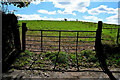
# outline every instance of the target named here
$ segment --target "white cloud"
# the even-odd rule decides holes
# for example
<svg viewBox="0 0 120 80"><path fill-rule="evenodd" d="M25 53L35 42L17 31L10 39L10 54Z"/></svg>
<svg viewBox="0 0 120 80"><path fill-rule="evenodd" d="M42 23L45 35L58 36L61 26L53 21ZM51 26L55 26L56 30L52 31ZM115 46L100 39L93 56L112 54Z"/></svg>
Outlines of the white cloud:
<svg viewBox="0 0 120 80"><path fill-rule="evenodd" d="M51 18L53 17L49 18L45 16L44 18L42 15L42 17L38 14L27 15L25 14L15 14L20 17L22 17L18 19L21 20L60 20L60 21L65 19L63 18ZM77 20L72 18L67 18L68 21L73 20Z"/></svg>
<svg viewBox="0 0 120 80"><path fill-rule="evenodd" d="M84 1L80 0L47 0L45 1L53 2L53 3L56 8L60 8L64 9L63 13L62 11L57 11L62 14L63 14L67 13L65 14L71 14L75 15L76 14L72 12L75 11L83 12L83 13L87 11L87 8L85 7L88 7L90 3L90 0L82 0Z"/></svg>
<svg viewBox="0 0 120 80"><path fill-rule="evenodd" d="M91 0L91 2L119 2L120 0Z"/></svg>
<svg viewBox="0 0 120 80"><path fill-rule="evenodd" d="M111 16L106 18L107 22L106 20L106 23L114 24L118 24L118 14Z"/></svg>
<svg viewBox="0 0 120 80"><path fill-rule="evenodd" d="M76 11L81 12L83 13L87 11L87 8L90 4L90 0L82 0L84 1L80 0L43 0L46 2L53 2L53 3L56 8L60 8L64 9L64 11L58 10L57 12L61 14L71 14L75 16L76 15L75 12L72 11ZM32 3L37 5L38 4L40 3L40 0L36 0L38 1L32 2ZM46 11L46 13L47 13L47 12ZM53 14L54 14L54 13L53 12Z"/></svg>
<svg viewBox="0 0 120 80"><path fill-rule="evenodd" d="M88 10L88 13L93 15L97 15L101 13L116 14L118 13L118 8L114 9L115 8L108 8L108 7L104 5L100 5L100 6L96 8L92 8L91 10Z"/></svg>
<svg viewBox="0 0 120 80"><path fill-rule="evenodd" d="M52 15L59 13L60 14L71 14L75 16L76 16L76 14L71 12L72 13L64 12L66 11L57 10L59 11L54 11L42 10L38 10L39 13L47 14Z"/></svg>
<svg viewBox="0 0 120 80"><path fill-rule="evenodd" d="M41 19L40 15L36 14L27 15L23 14L15 14L20 17L22 17L18 19L21 20L41 20Z"/></svg>
<svg viewBox="0 0 120 80"><path fill-rule="evenodd" d="M94 16L83 16L84 18L85 19L92 22L92 21L95 22L101 21L104 20Z"/></svg>
<svg viewBox="0 0 120 80"><path fill-rule="evenodd" d="M40 4L40 0L37 0L30 3L37 5Z"/></svg>
<svg viewBox="0 0 120 80"><path fill-rule="evenodd" d="M53 17L49 18L45 16L44 18L42 15L42 17L38 14L33 14L29 15L23 14L15 14L18 16L23 18L19 18L19 20L60 20L60 21L65 19L63 18L51 18ZM113 15L115 16L111 16L105 19L107 20L103 23L115 24L118 24L118 15ZM90 22L94 22L103 21L103 20L94 16L84 16L84 19L86 20L79 20L81 21ZM67 18L68 21L74 21L77 19L71 18Z"/></svg>
<svg viewBox="0 0 120 80"><path fill-rule="evenodd" d="M46 1L44 0L32 0L32 2L31 3L36 5L40 4L41 1L44 2Z"/></svg>
<svg viewBox="0 0 120 80"><path fill-rule="evenodd" d="M69 13L64 11L58 10L57 12L60 14L71 14L75 16L76 16L76 13L71 13L73 12Z"/></svg>
<svg viewBox="0 0 120 80"><path fill-rule="evenodd" d="M55 12L57 11L52 11L42 10L38 10L39 13L48 14L52 15L57 13Z"/></svg>

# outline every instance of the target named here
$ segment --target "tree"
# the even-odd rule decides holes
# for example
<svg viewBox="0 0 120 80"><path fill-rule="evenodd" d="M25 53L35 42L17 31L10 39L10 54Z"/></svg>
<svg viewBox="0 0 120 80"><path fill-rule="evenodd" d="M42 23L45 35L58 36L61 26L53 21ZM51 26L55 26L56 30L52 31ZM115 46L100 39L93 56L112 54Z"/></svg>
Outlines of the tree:
<svg viewBox="0 0 120 80"><path fill-rule="evenodd" d="M29 2L1 2L2 5L9 5L13 4L15 6L20 7L18 8L26 7L31 3Z"/></svg>
<svg viewBox="0 0 120 80"><path fill-rule="evenodd" d="M32 2L29 1L28 3L27 0L26 1L22 0L20 1L22 2L15 2L15 0L7 0L7 2L5 2L2 0L1 0L1 4L4 5L9 5L13 4L15 6L20 7L18 8L26 7ZM31 1L35 1L37 0L33 0ZM39 0L42 1L44 0Z"/></svg>
<svg viewBox="0 0 120 80"><path fill-rule="evenodd" d="M67 21L67 19L64 19L64 21Z"/></svg>

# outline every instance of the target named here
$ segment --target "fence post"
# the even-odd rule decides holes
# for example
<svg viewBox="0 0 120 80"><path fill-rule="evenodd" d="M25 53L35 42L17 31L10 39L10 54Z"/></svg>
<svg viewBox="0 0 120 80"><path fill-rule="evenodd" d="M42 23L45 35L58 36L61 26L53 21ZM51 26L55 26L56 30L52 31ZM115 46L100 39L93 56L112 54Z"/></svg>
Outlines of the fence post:
<svg viewBox="0 0 120 80"><path fill-rule="evenodd" d="M118 27L117 39L116 43L119 44L118 39L119 41L119 29Z"/></svg>
<svg viewBox="0 0 120 80"><path fill-rule="evenodd" d="M101 49L101 44L102 46L101 41L102 28L102 21L99 21L98 24L98 28L96 34L95 49L98 53Z"/></svg>
<svg viewBox="0 0 120 80"><path fill-rule="evenodd" d="M27 30L26 23L22 23L22 50L24 53L26 46L25 48L26 41L25 38L26 40L25 36L26 38L25 34Z"/></svg>
<svg viewBox="0 0 120 80"><path fill-rule="evenodd" d="M118 80L111 74L113 73L109 71L106 61L105 55L103 49L103 47L101 41L102 25L102 21L99 21L98 24L98 28L96 34L95 48L97 58L98 58L100 65L103 71L108 75L111 80Z"/></svg>

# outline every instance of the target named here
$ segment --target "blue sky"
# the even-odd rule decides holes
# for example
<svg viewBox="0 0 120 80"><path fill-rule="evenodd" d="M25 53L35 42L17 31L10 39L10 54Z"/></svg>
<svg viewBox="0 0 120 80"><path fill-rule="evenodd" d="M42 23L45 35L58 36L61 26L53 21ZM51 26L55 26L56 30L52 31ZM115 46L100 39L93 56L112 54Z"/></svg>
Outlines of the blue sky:
<svg viewBox="0 0 120 80"><path fill-rule="evenodd" d="M113 24L117 24L118 22L118 1L114 1L110 0L106 1L105 0L101 0L101 3L100 0L83 0L85 1L81 0L45 0L42 2L41 2L37 0L37 1L31 3L28 7L22 8L18 8L12 5L8 6L8 10L13 11L11 10L16 10L18 11L14 13L18 16L19 16L23 17L18 19L21 20L64 20L64 18L67 18L70 22L70 20L74 20L78 19L79 21L83 21L94 22L103 21L105 23Z"/></svg>

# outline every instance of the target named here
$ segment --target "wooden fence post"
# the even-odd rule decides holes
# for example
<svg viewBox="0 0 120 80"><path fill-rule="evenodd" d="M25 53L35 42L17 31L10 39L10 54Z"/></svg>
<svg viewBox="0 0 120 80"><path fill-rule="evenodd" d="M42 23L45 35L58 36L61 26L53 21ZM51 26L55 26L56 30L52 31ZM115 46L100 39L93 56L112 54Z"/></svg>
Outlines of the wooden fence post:
<svg viewBox="0 0 120 80"><path fill-rule="evenodd" d="M100 49L101 41L102 28L102 21L99 21L98 24L98 28L96 33L96 37L95 46L96 50L99 49Z"/></svg>
<svg viewBox="0 0 120 80"><path fill-rule="evenodd" d="M111 74L113 73L109 71L106 61L105 55L103 49L103 47L101 41L102 25L102 21L99 21L98 24L98 28L96 34L95 48L97 58L98 58L100 65L104 72L108 75L111 80L118 80Z"/></svg>
<svg viewBox="0 0 120 80"><path fill-rule="evenodd" d="M119 41L119 31L120 29L118 27L117 39L116 43L119 44L118 39Z"/></svg>
<svg viewBox="0 0 120 80"><path fill-rule="evenodd" d="M25 38L26 40L25 36L26 38L25 34L27 30L26 23L22 23L22 50L24 53L26 46L25 48L26 41Z"/></svg>

